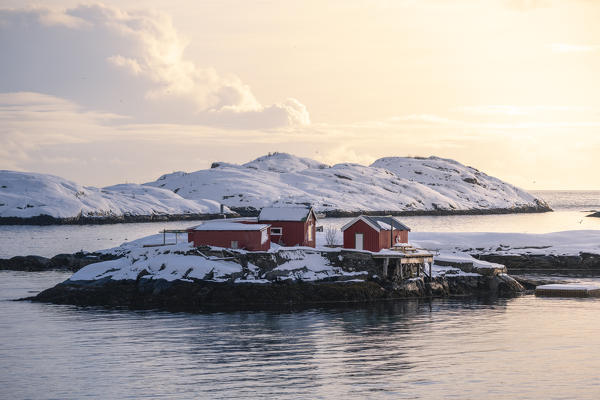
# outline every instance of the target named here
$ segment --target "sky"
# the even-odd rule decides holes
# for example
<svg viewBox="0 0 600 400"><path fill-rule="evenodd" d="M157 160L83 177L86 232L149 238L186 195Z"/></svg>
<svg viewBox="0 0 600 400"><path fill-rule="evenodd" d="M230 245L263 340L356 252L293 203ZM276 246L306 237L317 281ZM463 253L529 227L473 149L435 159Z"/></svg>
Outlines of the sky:
<svg viewBox="0 0 600 400"><path fill-rule="evenodd" d="M216 161L243 163L272 151L286 152L328 163L353 162L367 165L384 156L435 156L451 158L526 189L600 189L600 3L596 0L504 0L236 1L126 0L97 2L3 0L0 9L0 169L51 173L88 185L102 186L120 183L153 181L166 172L203 170Z"/></svg>

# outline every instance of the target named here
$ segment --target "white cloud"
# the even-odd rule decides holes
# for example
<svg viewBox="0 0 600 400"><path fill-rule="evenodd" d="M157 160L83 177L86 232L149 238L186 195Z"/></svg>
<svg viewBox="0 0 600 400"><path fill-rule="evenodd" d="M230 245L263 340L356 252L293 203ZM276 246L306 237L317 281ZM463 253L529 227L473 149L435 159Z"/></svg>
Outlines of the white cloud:
<svg viewBox="0 0 600 400"><path fill-rule="evenodd" d="M235 75L222 75L212 68L201 67L184 55L188 42L174 27L170 17L165 14L151 11L126 11L99 4L93 4L62 10L43 8L31 8L19 10L0 10L0 49L5 59L11 60L6 73L0 76L0 91L34 90L69 99L93 109L103 109L130 115L142 122L171 122L214 125L241 128L268 128L311 123L306 106L293 98L269 106L260 103L248 85ZM29 49L24 55L23 48Z"/></svg>
<svg viewBox="0 0 600 400"><path fill-rule="evenodd" d="M143 182L155 179L163 173L179 170L192 171L209 167L212 161L244 162L271 151L284 151L330 163L353 162L368 164L382 156L435 155L456 159L501 177L524 175L523 180L513 179L514 184L528 184L532 175L541 186L554 187L560 183L583 186L590 180L584 175L573 180L573 168L595 174L600 137L586 135L573 127L598 129L600 122L585 121L510 123L493 123L447 118L430 114L401 116L384 120L345 125L327 124L298 125L275 131L227 129L186 124L140 124L117 114L89 111L74 102L53 96L30 92L0 93L0 168L15 169L51 173L87 184L107 185L125 181ZM555 160L567 154L576 154L577 158L569 162L569 170L563 174L555 168ZM506 166L507 157L512 161Z"/></svg>

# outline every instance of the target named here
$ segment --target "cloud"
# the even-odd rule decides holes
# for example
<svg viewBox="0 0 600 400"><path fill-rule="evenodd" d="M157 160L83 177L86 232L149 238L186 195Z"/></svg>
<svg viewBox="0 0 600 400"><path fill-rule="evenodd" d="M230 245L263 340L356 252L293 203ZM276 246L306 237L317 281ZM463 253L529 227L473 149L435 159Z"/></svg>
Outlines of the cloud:
<svg viewBox="0 0 600 400"><path fill-rule="evenodd" d="M579 170L578 184L583 185L593 179L600 140L599 135L588 135L580 128L598 129L600 122L591 120L515 123L477 122L467 119L452 119L433 114L407 115L375 121L352 124L324 124L298 125L279 130L281 135L270 131L210 127L188 124L143 124L118 114L90 111L67 99L33 92L0 93L0 168L4 168L51 173L86 184L106 185L127 181L143 182L155 179L163 173L178 170L193 171L209 167L212 161L245 162L271 151L283 151L320 160L332 164L340 162L356 162L367 165L380 156L435 155L456 159L502 177L510 176L514 184L527 184L534 171L537 182L553 188L560 184L573 185L573 170ZM556 169L555 161L565 154L578 154L569 164L566 174ZM510 155L511 168L506 169L506 155Z"/></svg>
<svg viewBox="0 0 600 400"><path fill-rule="evenodd" d="M465 114L488 115L495 115L518 116L528 115L547 112L580 112L589 111L590 107L574 106L542 105L527 106L505 105L480 105L478 106L466 106L457 108L456 110Z"/></svg>
<svg viewBox="0 0 600 400"><path fill-rule="evenodd" d="M209 67L201 67L184 55L188 42L175 28L169 16L155 11L127 11L99 4L93 4L62 10L46 8L30 8L18 10L0 10L0 48L4 60L1 65L0 92L35 91L69 99L87 108L105 110L129 115L140 122L170 122L212 125L240 128L272 128L296 125L309 125L310 119L306 106L292 98L270 105L265 105L259 102L249 86L235 75L224 75Z"/></svg>
<svg viewBox="0 0 600 400"><path fill-rule="evenodd" d="M600 50L600 46L596 45L569 44L567 43L554 43L547 46L554 52L563 53L585 53L592 52Z"/></svg>

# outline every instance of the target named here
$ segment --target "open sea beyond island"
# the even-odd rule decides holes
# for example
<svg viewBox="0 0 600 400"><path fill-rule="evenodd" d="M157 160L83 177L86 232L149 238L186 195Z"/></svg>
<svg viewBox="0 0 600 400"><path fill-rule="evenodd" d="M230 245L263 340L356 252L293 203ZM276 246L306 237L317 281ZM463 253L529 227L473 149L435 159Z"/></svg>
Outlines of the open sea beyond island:
<svg viewBox="0 0 600 400"><path fill-rule="evenodd" d="M600 357L596 353L600 347L600 299L542 298L529 295L508 299L440 299L384 302L370 305L309 308L292 312L237 312L197 314L120 310L10 301L34 294L68 278L70 273L0 271L0 368L0 398L80 399L85 398L263 398L294 399L342 397L357 398L557 399L597 399L600 392ZM568 230L600 230L600 218L586 218L590 210L600 210L600 192L534 192L556 209L552 213L472 216L400 217L414 232L501 232L544 233ZM169 228L189 227L188 222L122 224L89 226L0 226L0 258L31 254L46 256L83 250L91 251L110 247ZM563 278L568 281L600 284L600 278ZM340 226L348 219L325 219L319 224Z"/></svg>
<svg viewBox="0 0 600 400"><path fill-rule="evenodd" d="M411 228L413 232L502 232L525 233L545 233L572 230L600 230L600 218L586 218L591 210L600 210L600 191L532 191L531 193L547 201L555 211L546 213L505 214L493 215L424 216L400 217L403 222ZM7 258L24 255L35 255L50 257L60 253L73 253L79 251L94 251L118 246L123 242L158 233L161 229L183 229L195 224L189 221L117 224L101 225L65 225L43 226L13 225L0 226L0 258ZM328 218L320 220L319 225L341 227L351 218Z"/></svg>

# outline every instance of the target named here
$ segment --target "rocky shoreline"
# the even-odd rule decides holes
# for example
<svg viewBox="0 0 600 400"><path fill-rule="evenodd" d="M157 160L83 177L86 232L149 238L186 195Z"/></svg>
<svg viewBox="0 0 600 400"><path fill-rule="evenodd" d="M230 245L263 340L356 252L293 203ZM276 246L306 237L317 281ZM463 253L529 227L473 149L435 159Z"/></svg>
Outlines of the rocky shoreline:
<svg viewBox="0 0 600 400"><path fill-rule="evenodd" d="M382 272L383 259L373 258L372 253L344 249L324 250L301 248L283 248L275 252L238 252L225 249L189 247L188 243L174 246L116 248L108 252L90 254L84 253L58 255L50 259L32 256L0 260L0 269L14 269L32 271L59 269L77 272L67 280L26 300L85 306L125 307L135 309L163 309L177 311L200 311L206 309L259 309L331 303L361 303L399 299L462 296L514 296L526 290L508 274L503 266L482 264L478 268L467 262L458 263L448 262L433 268L435 273L430 277L410 267L412 279Z"/></svg>
<svg viewBox="0 0 600 400"><path fill-rule="evenodd" d="M315 282L284 281L268 284L197 281L191 282L158 280L141 278L137 280L66 281L46 290L35 296L21 300L83 306L121 307L132 309L158 309L172 311L198 312L208 310L278 309L300 306L341 303L364 303L393 300L421 298L463 296L515 296L525 290L517 281L505 275L499 276L449 276L441 278L417 278L398 283L375 280L360 282L349 281Z"/></svg>
<svg viewBox="0 0 600 400"><path fill-rule="evenodd" d="M539 202L537 206L529 206L509 208L477 209L467 209L463 210L457 209L444 209L440 208L432 210L418 210L396 211L385 210L381 211L350 211L336 210L326 211L322 213L327 217L333 218L344 217L355 217L361 215L382 215L405 216L443 216L466 215L495 215L510 214L533 213L542 213L554 211L546 203ZM235 209L235 211L241 214L243 211Z"/></svg>
<svg viewBox="0 0 600 400"><path fill-rule="evenodd" d="M493 263L496 268L479 269L473 262L437 260L436 267L455 269L431 277L421 276L403 280L379 277L381 265L367 253L352 251L307 251L323 258L328 265L346 272L313 280L305 280L300 272L307 272L305 267L293 270L281 270L280 266L287 262L286 252L297 254L306 250L286 250L274 253L262 252L238 253L207 248L195 248L178 254L186 259L200 255L208 259L227 260L240 265L241 270L224 276L220 281L211 272L206 276L190 274L191 268L181 277L162 279L156 274L163 270L164 264L159 270L145 269L130 278L111 279L110 275L87 280L67 280L32 297L23 300L83 306L97 306L196 312L212 310L276 309L324 304L363 303L404 299L463 296L478 297L508 297L525 293L535 287L536 283L518 276L519 274L600 275L600 255L589 253L561 256L538 254L509 255L497 254L470 254L473 258ZM57 269L75 272L91 264L107 261L120 262L125 253L77 253L57 255L51 258L29 256L0 260L0 270L41 271ZM172 250L150 250L164 255L175 254ZM514 278L506 273L517 274Z"/></svg>
<svg viewBox="0 0 600 400"><path fill-rule="evenodd" d="M471 254L472 257L485 261L502 264L506 266L509 273L545 273L569 275L600 275L600 254L587 253L583 252L578 255L557 255L535 254L508 255L496 254Z"/></svg>
<svg viewBox="0 0 600 400"><path fill-rule="evenodd" d="M80 215L70 218L58 218L47 215L41 215L27 218L13 217L0 217L0 225L39 225L43 226L52 225L96 225L109 224L130 223L153 222L184 221L206 220L222 218L222 214L153 214L151 215L120 215L84 216ZM234 213L227 216L234 217L240 216Z"/></svg>
<svg viewBox="0 0 600 400"><path fill-rule="evenodd" d="M570 275L600 275L600 254L582 252L578 255L556 255L534 254L509 255L495 254L483 254L471 253L472 258L504 265L507 269L507 273L548 273ZM60 254L50 258L32 255L26 256L17 256L7 259L0 259L0 270L31 271L64 270L74 272L88 265L93 263L115 259L115 255L104 253L90 253L81 252L72 254ZM445 265L442 261L437 265Z"/></svg>
<svg viewBox="0 0 600 400"><path fill-rule="evenodd" d="M127 223L156 222L206 220L222 218L222 214L154 214L150 215L112 215L86 216L80 215L70 218L58 218L47 215L40 215L26 218L16 217L0 217L0 225L93 225ZM547 205L541 202L536 207L529 206L512 208L478 209L468 209L464 210L452 209L445 209L397 211L384 210L378 211L354 211L332 210L321 212L326 217L332 218L345 217L355 217L361 215L423 216L481 215L524 213L541 213L554 211ZM253 207L230 207L232 212L231 217L257 217L260 211Z"/></svg>
<svg viewBox="0 0 600 400"><path fill-rule="evenodd" d="M33 255L23 256L17 256L7 259L0 259L0 270L9 270L18 271L37 272L53 270L61 270L75 272L84 267L90 264L115 259L114 255L102 253L89 253L79 252L72 254L59 254L50 258Z"/></svg>

